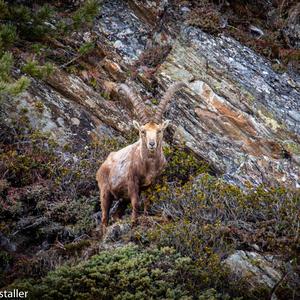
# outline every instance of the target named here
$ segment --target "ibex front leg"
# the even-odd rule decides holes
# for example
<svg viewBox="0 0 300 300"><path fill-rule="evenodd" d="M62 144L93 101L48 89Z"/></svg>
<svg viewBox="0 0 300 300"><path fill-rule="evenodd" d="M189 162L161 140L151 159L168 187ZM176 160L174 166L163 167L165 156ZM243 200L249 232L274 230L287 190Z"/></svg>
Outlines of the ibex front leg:
<svg viewBox="0 0 300 300"><path fill-rule="evenodd" d="M131 184L133 185L129 188L129 196L131 201L132 209L132 214L131 218L132 224L134 227L137 223L138 216L139 204L138 188L135 184Z"/></svg>

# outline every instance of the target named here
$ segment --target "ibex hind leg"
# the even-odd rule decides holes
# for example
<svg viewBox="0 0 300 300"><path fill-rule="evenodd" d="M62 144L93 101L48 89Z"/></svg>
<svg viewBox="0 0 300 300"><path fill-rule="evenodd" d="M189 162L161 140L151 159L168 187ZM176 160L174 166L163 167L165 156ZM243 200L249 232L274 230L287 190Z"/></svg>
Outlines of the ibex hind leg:
<svg viewBox="0 0 300 300"><path fill-rule="evenodd" d="M109 191L105 189L102 189L100 193L100 200L102 216L101 219L102 228L105 232L105 228L108 226L109 218L109 211L111 206L112 198L112 197Z"/></svg>
<svg viewBox="0 0 300 300"><path fill-rule="evenodd" d="M137 225L138 219L139 204L137 195L133 195L131 198L132 212L131 218L131 222L133 227Z"/></svg>
<svg viewBox="0 0 300 300"><path fill-rule="evenodd" d="M144 216L148 216L149 214L149 208L151 203L149 198L147 197L148 198L144 199L144 209L143 213L144 211Z"/></svg>

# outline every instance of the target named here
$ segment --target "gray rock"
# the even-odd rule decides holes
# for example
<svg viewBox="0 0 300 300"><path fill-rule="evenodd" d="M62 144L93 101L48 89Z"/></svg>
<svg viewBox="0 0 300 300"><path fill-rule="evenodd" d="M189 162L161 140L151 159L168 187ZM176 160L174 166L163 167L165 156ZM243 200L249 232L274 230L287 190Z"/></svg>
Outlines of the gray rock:
<svg viewBox="0 0 300 300"><path fill-rule="evenodd" d="M117 242L123 239L121 238L128 233L131 229L131 225L128 223L114 223L114 224L108 227L106 232L103 238L103 243Z"/></svg>
<svg viewBox="0 0 300 300"><path fill-rule="evenodd" d="M250 252L239 250L224 260L224 264L228 267L234 276L241 278L247 279L247 283L249 284L252 289L262 286L271 289L274 287L277 282L279 282L283 275L279 269L280 262L276 261L273 257L265 257L255 252Z"/></svg>
<svg viewBox="0 0 300 300"><path fill-rule="evenodd" d="M289 116L297 122L300 122L300 111L291 111L287 114L289 114Z"/></svg>
<svg viewBox="0 0 300 300"><path fill-rule="evenodd" d="M15 252L17 248L16 244L14 243L1 232L0 233L0 247L9 252Z"/></svg>
<svg viewBox="0 0 300 300"><path fill-rule="evenodd" d="M113 1L103 1L102 8L102 14L101 23L95 25L96 31L107 34L109 39L110 40L126 62L131 62L138 57L138 53L143 51L146 44L146 40L149 29L150 31L150 26L146 24L136 16L135 12L130 9L126 1L115 0Z"/></svg>

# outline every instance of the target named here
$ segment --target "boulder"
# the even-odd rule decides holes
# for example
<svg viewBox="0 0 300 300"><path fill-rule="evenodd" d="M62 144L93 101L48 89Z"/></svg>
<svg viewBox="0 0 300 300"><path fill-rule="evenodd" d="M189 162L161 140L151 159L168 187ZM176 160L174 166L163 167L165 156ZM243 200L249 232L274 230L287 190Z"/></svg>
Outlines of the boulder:
<svg viewBox="0 0 300 300"><path fill-rule="evenodd" d="M247 281L247 285L249 285L249 289L263 288L267 289L271 291L278 282L282 279L283 275L279 269L281 263L271 256L263 256L255 252L243 251L244 250L239 250L234 253L224 260L224 264L227 266L234 277L240 279L244 279ZM275 295L272 299L276 299Z"/></svg>

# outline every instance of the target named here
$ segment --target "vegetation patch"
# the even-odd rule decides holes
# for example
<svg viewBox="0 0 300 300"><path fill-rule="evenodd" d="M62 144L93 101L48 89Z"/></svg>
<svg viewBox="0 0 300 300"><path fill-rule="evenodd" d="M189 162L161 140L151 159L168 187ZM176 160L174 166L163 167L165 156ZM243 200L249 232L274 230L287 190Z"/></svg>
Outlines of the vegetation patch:
<svg viewBox="0 0 300 300"><path fill-rule="evenodd" d="M136 232L136 237L138 241L144 244L154 243L163 246L173 247L182 254L191 257L197 265L201 266L202 282L205 286L224 290L224 273L221 264L222 260L237 249L252 251L258 249L263 252L276 254L284 260L297 275L299 263L297 257L299 241L298 225L300 221L300 195L299 191L288 190L281 187L271 187L261 186L256 188L250 187L247 192L205 173L185 182L173 180L165 181L159 184L152 190L148 190L148 196L153 201L152 211L163 215L166 220L165 222L158 222L146 232L142 230ZM300 295L298 279L292 278L281 285L280 292L285 300L295 295ZM262 291L253 291L253 294L249 293L249 299L255 299L259 295L260 299L264 298Z"/></svg>
<svg viewBox="0 0 300 300"><path fill-rule="evenodd" d="M1 285L6 284L19 277L30 276L35 277L46 273L60 263L62 259L67 260L73 256L77 257L81 250L87 247L92 239L93 232L99 221L97 215L99 209L99 193L95 178L96 172L101 163L111 151L119 149L136 137L130 135L126 138L109 138L102 141L92 142L79 149L74 149L72 145L61 146L54 141L48 133L44 133L30 126L27 109L16 110L17 99L10 102L5 101L0 113L1 117L0 126L0 171L2 175L0 182L0 229L3 234L17 244L19 252L26 248L26 253L19 257L18 253L13 254L9 264L5 264ZM36 109L42 110L44 106L36 102ZM9 112L9 117L7 120L7 112ZM46 255L47 250L51 255Z"/></svg>
<svg viewBox="0 0 300 300"><path fill-rule="evenodd" d="M191 258L182 256L173 249L169 247L140 249L137 246L129 245L125 247L110 251L103 251L98 255L94 256L88 261L72 267L67 266L58 268L39 281L26 280L16 283L8 288L12 289L16 288L29 291L30 299L76 299L194 299L210 299L214 300L221 299L232 299L227 295L218 293L215 289L203 290L200 288L201 284L201 278L199 275L199 269L193 262Z"/></svg>

